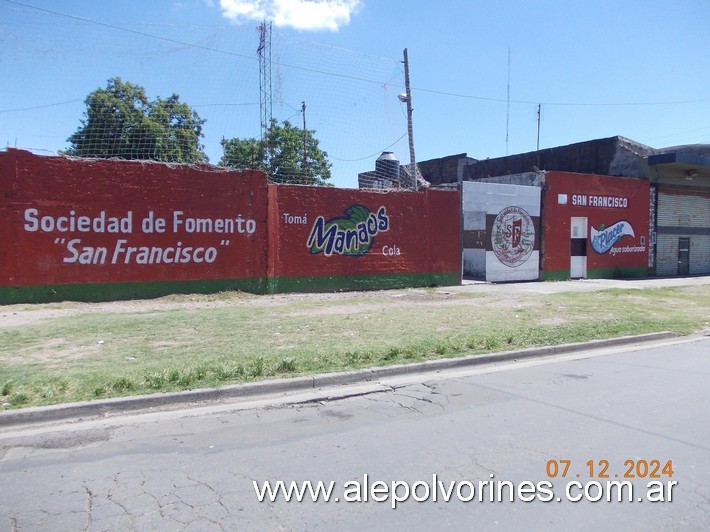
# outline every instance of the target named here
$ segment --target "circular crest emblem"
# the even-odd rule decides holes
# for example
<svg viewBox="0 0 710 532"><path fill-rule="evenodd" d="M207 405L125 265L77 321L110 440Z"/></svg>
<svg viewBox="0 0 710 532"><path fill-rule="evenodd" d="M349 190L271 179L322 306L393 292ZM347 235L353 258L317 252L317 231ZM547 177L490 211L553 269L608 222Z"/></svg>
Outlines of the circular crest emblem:
<svg viewBox="0 0 710 532"><path fill-rule="evenodd" d="M491 232L491 243L493 251L500 262L509 267L517 267L525 263L533 252L535 239L535 230L532 218L524 209L514 206L509 206L500 211L494 220Z"/></svg>

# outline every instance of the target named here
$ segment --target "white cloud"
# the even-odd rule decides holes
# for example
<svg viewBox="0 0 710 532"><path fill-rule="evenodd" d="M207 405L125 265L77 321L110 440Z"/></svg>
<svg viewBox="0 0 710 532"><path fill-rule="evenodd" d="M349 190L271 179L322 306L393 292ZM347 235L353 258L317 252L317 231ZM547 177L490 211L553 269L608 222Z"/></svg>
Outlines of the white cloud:
<svg viewBox="0 0 710 532"><path fill-rule="evenodd" d="M358 11L362 4L362 0L220 0L220 5L224 16L237 23L249 21L257 21L270 20L278 27L291 27L298 30L312 31L325 29L333 31L337 31L340 27L349 23L352 16Z"/></svg>

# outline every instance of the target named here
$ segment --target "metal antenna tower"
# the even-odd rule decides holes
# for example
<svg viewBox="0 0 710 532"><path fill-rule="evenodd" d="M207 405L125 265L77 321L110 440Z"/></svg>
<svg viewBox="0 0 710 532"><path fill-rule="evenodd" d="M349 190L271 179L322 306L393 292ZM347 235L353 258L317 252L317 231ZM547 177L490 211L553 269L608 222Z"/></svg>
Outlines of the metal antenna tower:
<svg viewBox="0 0 710 532"><path fill-rule="evenodd" d="M260 106L261 138L262 142L267 138L268 130L270 129L273 115L272 92L272 72L271 49L271 35L272 23L264 21L258 28L260 36L260 42L257 52L258 52L260 75L259 79L260 87Z"/></svg>

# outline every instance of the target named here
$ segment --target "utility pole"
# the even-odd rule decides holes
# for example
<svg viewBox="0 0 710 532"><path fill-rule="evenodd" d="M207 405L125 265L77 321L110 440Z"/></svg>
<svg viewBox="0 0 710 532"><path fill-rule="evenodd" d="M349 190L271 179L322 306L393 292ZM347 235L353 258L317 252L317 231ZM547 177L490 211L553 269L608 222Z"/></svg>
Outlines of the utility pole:
<svg viewBox="0 0 710 532"><path fill-rule="evenodd" d="M538 104L537 113L537 137L536 150L537 168L540 168L540 151L539 153L540 145L540 133L541 111L541 104Z"/></svg>
<svg viewBox="0 0 710 532"><path fill-rule="evenodd" d="M305 101L302 101L303 128L303 183L308 185L308 163L307 140L306 117L306 106Z"/></svg>
<svg viewBox="0 0 710 532"><path fill-rule="evenodd" d="M413 182L413 190L417 191L418 187L416 165L413 134L412 113L412 97L411 92L409 70L408 51L406 47L403 51L404 60L405 84L405 93L404 98L400 97L400 101L406 101L407 107L408 133L410 158L410 162Z"/></svg>

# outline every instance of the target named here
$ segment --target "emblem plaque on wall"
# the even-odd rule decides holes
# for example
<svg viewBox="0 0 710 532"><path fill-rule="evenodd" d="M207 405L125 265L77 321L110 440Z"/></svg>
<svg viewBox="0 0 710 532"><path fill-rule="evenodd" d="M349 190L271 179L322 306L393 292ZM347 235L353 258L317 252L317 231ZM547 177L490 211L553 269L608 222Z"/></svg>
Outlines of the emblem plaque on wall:
<svg viewBox="0 0 710 532"><path fill-rule="evenodd" d="M509 206L500 211L494 220L491 233L491 243L493 251L500 262L509 267L515 268L525 263L533 252L535 240L535 229L533 221L529 214L522 208L515 206Z"/></svg>

